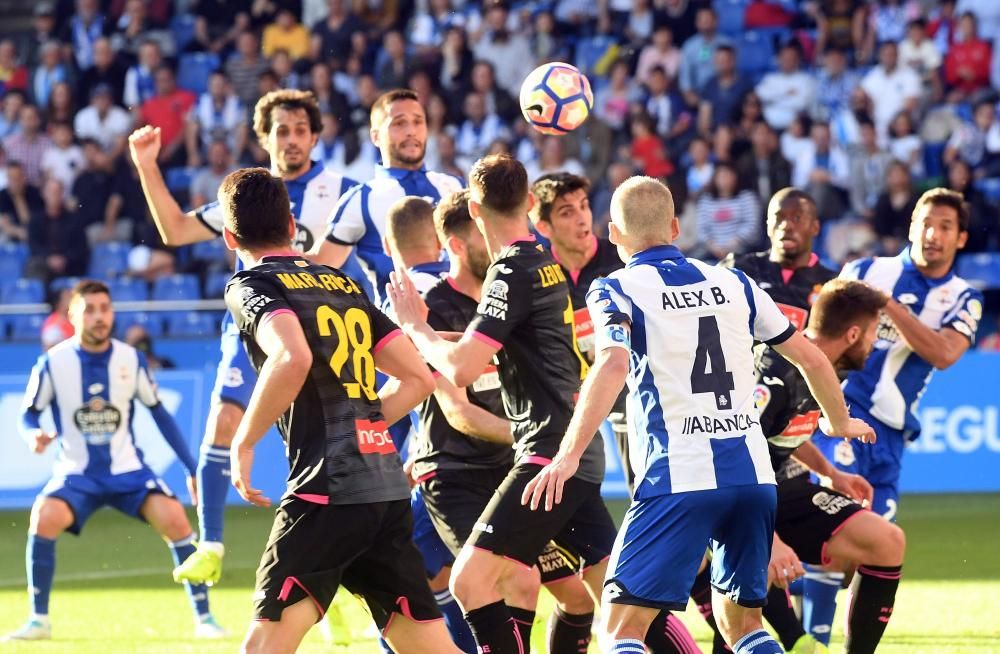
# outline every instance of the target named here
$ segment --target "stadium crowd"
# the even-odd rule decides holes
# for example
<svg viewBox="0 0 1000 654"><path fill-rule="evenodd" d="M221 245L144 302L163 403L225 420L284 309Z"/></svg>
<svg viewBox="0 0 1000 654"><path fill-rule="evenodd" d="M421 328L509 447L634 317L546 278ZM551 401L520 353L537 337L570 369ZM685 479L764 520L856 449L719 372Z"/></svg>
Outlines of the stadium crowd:
<svg viewBox="0 0 1000 654"><path fill-rule="evenodd" d="M939 184L964 193L972 212L966 253L1000 251L1000 4L993 0L714 0L530 0L526 2L443 0L147 0L63 0L36 3L30 28L0 40L0 245L5 279L27 278L3 290L4 303L55 300L67 277L130 278L128 299L159 298L219 297L230 267L219 247L166 248L150 217L125 142L131 130L146 123L160 128L164 145L158 157L170 187L184 207L212 201L223 177L237 166L266 163L266 155L251 135L252 106L262 94L280 87L313 90L323 111L323 131L312 157L358 181L371 180L379 153L368 136L369 107L383 90L406 86L416 91L426 108L429 127L426 166L464 177L471 163L486 153L511 152L526 165L531 178L560 170L589 176L597 233L604 233L613 190L636 171L666 180L683 210L681 248L708 261L758 248L764 238L763 206L775 191L791 184L809 192L818 202L824 227L818 251L835 265L869 253L895 254L906 241L910 214L921 190ZM596 92L593 115L583 128L566 137L542 136L520 119L517 97L521 81L538 63L569 60L588 75Z"/></svg>

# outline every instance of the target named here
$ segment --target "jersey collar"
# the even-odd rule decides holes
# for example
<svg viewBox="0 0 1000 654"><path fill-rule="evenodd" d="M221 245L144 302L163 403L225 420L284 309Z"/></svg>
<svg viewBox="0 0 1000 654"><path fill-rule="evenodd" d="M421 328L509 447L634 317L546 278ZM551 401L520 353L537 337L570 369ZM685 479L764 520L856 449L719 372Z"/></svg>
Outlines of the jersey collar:
<svg viewBox="0 0 1000 654"><path fill-rule="evenodd" d="M940 286L952 280L954 276L954 263L945 276L938 278L932 278L927 276L920 272L916 265L913 261L910 252L911 246L908 246L898 255L902 262L904 270L911 271L916 274L921 276L929 286L934 287Z"/></svg>
<svg viewBox="0 0 1000 654"><path fill-rule="evenodd" d="M661 245L644 250L632 255L627 264L627 267L633 267L639 265L651 263L658 263L668 259L673 260L685 259L683 253L676 247L672 245Z"/></svg>
<svg viewBox="0 0 1000 654"><path fill-rule="evenodd" d="M308 171L295 179L286 181L286 186L298 184L303 186L323 172L325 166L320 162L311 159L311 165Z"/></svg>
<svg viewBox="0 0 1000 654"><path fill-rule="evenodd" d="M427 172L426 166L422 165L419 169L414 170L401 168L397 168L380 165L375 167L375 176L394 179L398 181L407 177L411 174L417 173L425 176Z"/></svg>
<svg viewBox="0 0 1000 654"><path fill-rule="evenodd" d="M434 261L432 262L421 263L410 267L411 271L436 275L440 275L449 271L449 263L446 261Z"/></svg>

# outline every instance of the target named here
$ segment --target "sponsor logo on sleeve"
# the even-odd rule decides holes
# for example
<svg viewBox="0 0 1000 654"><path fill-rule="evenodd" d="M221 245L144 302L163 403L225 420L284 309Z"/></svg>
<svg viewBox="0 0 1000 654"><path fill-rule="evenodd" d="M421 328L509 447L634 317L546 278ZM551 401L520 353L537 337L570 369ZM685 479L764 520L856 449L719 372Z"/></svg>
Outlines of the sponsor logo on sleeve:
<svg viewBox="0 0 1000 654"><path fill-rule="evenodd" d="M264 294L259 294L252 288L246 287L241 290L241 311L243 315L248 321L253 322L264 307L273 300Z"/></svg>
<svg viewBox="0 0 1000 654"><path fill-rule="evenodd" d="M764 385L757 385L754 390L753 395L755 405L759 412L763 412L769 403L771 398L771 391Z"/></svg>
<svg viewBox="0 0 1000 654"><path fill-rule="evenodd" d="M506 281L500 280L494 280L490 285L479 306L478 311L482 314L500 320L505 320L508 309L508 297L509 287Z"/></svg>

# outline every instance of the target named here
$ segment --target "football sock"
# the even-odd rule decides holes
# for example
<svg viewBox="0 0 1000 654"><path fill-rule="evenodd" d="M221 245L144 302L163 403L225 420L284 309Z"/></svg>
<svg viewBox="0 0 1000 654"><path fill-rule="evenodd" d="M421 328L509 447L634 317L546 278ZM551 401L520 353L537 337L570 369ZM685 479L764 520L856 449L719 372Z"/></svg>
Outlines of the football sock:
<svg viewBox="0 0 1000 654"><path fill-rule="evenodd" d="M557 606L553 611L549 621L548 630L549 654L586 654L592 637L593 612L582 614L572 614L561 611Z"/></svg>
<svg viewBox="0 0 1000 654"><path fill-rule="evenodd" d="M530 642L531 632L536 613L535 611L514 607L509 607L509 611L519 635L520 641L526 654L530 649Z"/></svg>
<svg viewBox="0 0 1000 654"><path fill-rule="evenodd" d="M836 598L841 586L844 577L842 573L824 572L807 564L803 587L802 622L806 631L822 644L829 645L833 620L836 610Z"/></svg>
<svg viewBox="0 0 1000 654"><path fill-rule="evenodd" d="M788 591L791 596L796 597L801 597L803 593L804 577L800 577L792 581L788 586Z"/></svg>
<svg viewBox="0 0 1000 654"><path fill-rule="evenodd" d="M806 634L801 622L796 614L792 605L790 596L786 590L773 586L768 593L767 603L763 609L763 616L776 633L783 646L787 650L792 648L798 640Z"/></svg>
<svg viewBox="0 0 1000 654"><path fill-rule="evenodd" d="M197 510L201 533L201 540L221 543L223 539L224 508L230 485L230 447L206 446L201 447L197 476L199 499Z"/></svg>
<svg viewBox="0 0 1000 654"><path fill-rule="evenodd" d="M46 538L29 533L26 550L26 562L28 589L31 596L32 610L35 616L48 616L49 599L54 577L55 563L55 540Z"/></svg>
<svg viewBox="0 0 1000 654"><path fill-rule="evenodd" d="M772 638L768 632L763 629L759 629L746 635L734 644L733 651L737 654L783 654L783 651L779 644Z"/></svg>
<svg viewBox="0 0 1000 654"><path fill-rule="evenodd" d="M465 620L462 610L447 588L435 593L435 599L444 617L445 623L454 642L459 649L469 654L476 654L476 645L468 624Z"/></svg>
<svg viewBox="0 0 1000 654"><path fill-rule="evenodd" d="M525 654L526 650L509 610L505 603L501 600L467 612L465 618L469 625L477 643L480 654Z"/></svg>
<svg viewBox="0 0 1000 654"><path fill-rule="evenodd" d="M699 612L714 632L712 654L724 654L732 651L726 643L717 626L714 616L712 604L712 592L710 567L706 566L696 577L691 593L691 597L698 608Z"/></svg>
<svg viewBox="0 0 1000 654"><path fill-rule="evenodd" d="M196 617L203 616L209 614L208 590L206 584L192 584L186 581L184 585ZM175 565L179 565L195 552L194 536L192 535L184 539L170 543L170 549Z"/></svg>
<svg viewBox="0 0 1000 654"><path fill-rule="evenodd" d="M685 626L678 618L668 611L660 611L654 619L647 632L644 642L652 654L700 654L700 650Z"/></svg>
<svg viewBox="0 0 1000 654"><path fill-rule="evenodd" d="M860 566L849 591L851 596L845 637L844 650L847 654L869 654L874 652L892 615L896 591L901 577L901 566Z"/></svg>
<svg viewBox="0 0 1000 654"><path fill-rule="evenodd" d="M610 643L611 648L607 654L645 654L646 650L642 641L637 639L617 639Z"/></svg>

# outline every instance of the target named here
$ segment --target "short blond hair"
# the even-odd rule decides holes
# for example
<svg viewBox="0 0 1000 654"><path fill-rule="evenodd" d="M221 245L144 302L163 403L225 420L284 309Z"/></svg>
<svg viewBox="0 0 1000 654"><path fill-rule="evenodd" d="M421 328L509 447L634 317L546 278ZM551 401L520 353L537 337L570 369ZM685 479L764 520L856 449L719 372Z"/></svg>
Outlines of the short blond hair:
<svg viewBox="0 0 1000 654"><path fill-rule="evenodd" d="M644 176L633 176L626 180L614 191L611 202L611 215L620 219L615 222L622 227L622 232L634 237L669 237L672 221L675 216L673 196L667 186L655 178Z"/></svg>

